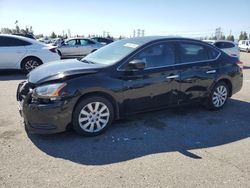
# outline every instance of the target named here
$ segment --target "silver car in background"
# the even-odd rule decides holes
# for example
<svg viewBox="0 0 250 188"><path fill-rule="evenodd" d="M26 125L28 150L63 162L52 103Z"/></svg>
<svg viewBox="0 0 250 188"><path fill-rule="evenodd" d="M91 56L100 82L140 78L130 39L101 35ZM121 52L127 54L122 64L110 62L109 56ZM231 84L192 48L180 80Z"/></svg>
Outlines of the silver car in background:
<svg viewBox="0 0 250 188"><path fill-rule="evenodd" d="M85 56L104 46L104 45L94 40L86 38L72 38L65 41L60 45L59 45L57 49L58 53L61 57L80 57Z"/></svg>

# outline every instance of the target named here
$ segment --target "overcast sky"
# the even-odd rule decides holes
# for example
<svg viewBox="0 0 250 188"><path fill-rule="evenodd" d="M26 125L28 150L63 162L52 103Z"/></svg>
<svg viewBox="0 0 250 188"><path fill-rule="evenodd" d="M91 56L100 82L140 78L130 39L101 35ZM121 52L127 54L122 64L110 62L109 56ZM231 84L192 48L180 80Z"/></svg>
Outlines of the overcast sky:
<svg viewBox="0 0 250 188"><path fill-rule="evenodd" d="M70 29L72 35L80 35L97 34L101 35L104 30L115 36L124 35L128 37L133 35L133 29L144 29L146 35L180 35L188 37L210 36L215 32L215 28L221 27L225 35L229 34L231 29L237 39L241 30L245 30L250 34L250 0L173 0L169 1L165 0L125 0L121 1L117 0L73 0L69 1L49 0L38 1L26 0L0 0L0 28L6 27L15 28L15 20L19 20L18 24L21 28L32 25L35 34L41 34L50 35L53 30L57 34L62 34L63 30L66 32Z"/></svg>

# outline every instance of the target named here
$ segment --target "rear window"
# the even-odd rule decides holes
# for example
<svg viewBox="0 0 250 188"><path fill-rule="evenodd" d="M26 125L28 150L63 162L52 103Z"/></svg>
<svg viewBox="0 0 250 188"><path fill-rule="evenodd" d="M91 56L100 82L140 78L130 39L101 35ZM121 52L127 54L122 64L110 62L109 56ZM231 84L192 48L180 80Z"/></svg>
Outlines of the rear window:
<svg viewBox="0 0 250 188"><path fill-rule="evenodd" d="M10 37L1 36L0 39L0 46L3 47L19 46L24 46L31 45L31 43L18 39Z"/></svg>
<svg viewBox="0 0 250 188"><path fill-rule="evenodd" d="M193 62L209 60L210 59L208 50L207 50L206 46L200 45L202 44L190 43L180 43L180 62L182 63Z"/></svg>
<svg viewBox="0 0 250 188"><path fill-rule="evenodd" d="M221 49L232 48L236 46L232 43L228 42L218 42L213 44L215 45L215 46Z"/></svg>

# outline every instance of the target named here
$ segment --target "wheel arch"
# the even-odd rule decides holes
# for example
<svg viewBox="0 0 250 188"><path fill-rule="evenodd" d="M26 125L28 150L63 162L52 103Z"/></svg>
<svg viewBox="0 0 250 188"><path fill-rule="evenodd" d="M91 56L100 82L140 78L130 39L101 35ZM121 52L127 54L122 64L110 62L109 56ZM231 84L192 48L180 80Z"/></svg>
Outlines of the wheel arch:
<svg viewBox="0 0 250 188"><path fill-rule="evenodd" d="M118 104L115 99L112 95L104 91L90 91L92 92L88 92L81 95L76 102L73 109L72 118L74 113L74 112L77 105L85 98L91 97L93 96L97 96L102 97L106 99L111 102L112 105L114 110L114 115L115 119L119 119L120 115L119 114L120 112Z"/></svg>
<svg viewBox="0 0 250 188"><path fill-rule="evenodd" d="M22 70L23 68L23 66L26 59L30 58L34 58L38 59L41 63L42 65L43 63L43 62L39 57L30 55L25 57L21 60L20 67Z"/></svg>

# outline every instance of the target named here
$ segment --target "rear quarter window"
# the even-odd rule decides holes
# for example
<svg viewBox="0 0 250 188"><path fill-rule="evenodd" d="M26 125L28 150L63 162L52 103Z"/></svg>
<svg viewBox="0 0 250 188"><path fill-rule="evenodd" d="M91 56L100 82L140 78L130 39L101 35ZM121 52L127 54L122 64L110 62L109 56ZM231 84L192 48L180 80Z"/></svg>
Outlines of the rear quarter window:
<svg viewBox="0 0 250 188"><path fill-rule="evenodd" d="M207 47L208 52L209 56L209 58L210 60L215 59L219 56L220 52L217 50L211 47Z"/></svg>

